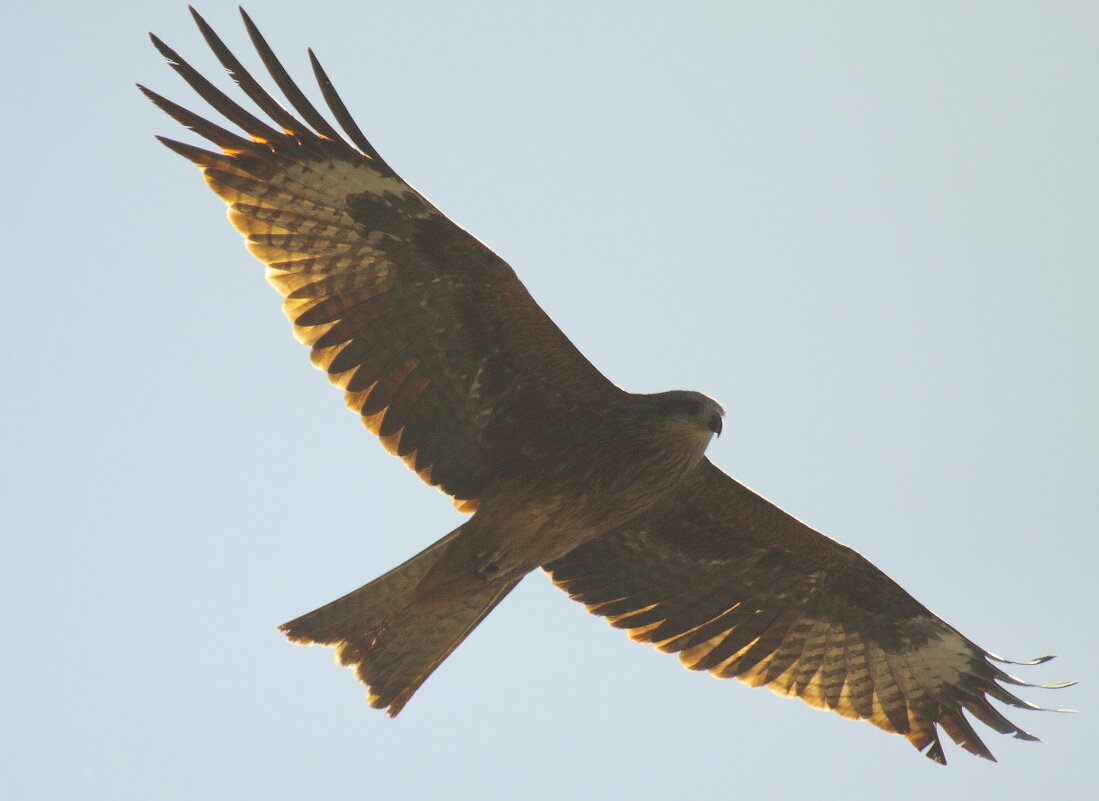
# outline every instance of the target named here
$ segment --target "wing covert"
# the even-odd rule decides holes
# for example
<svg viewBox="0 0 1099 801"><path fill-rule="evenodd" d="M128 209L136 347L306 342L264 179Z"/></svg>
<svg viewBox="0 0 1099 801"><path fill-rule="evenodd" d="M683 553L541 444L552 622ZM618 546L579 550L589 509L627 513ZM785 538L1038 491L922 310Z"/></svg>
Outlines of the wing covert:
<svg viewBox="0 0 1099 801"><path fill-rule="evenodd" d="M426 481L449 493L462 510L473 511L478 494L515 449L514 434L546 423L555 407L572 407L621 393L566 338L535 302L504 261L437 210L387 165L355 124L311 51L310 58L323 96L346 140L300 91L242 9L246 27L264 65L294 111L287 110L252 77L204 20L191 10L204 38L241 90L269 119L272 125L241 107L155 36L152 41L180 75L212 108L248 135L242 137L142 87L142 91L167 114L219 147L219 153L161 137L163 144L201 167L208 184L228 205L230 221L244 237L251 253L267 265L267 279L284 297L284 310L298 339L312 348L311 361L345 392L345 400L389 451L399 456Z"/></svg>
<svg viewBox="0 0 1099 801"><path fill-rule="evenodd" d="M887 732L900 733L935 762L946 763L936 726L967 750L988 759L994 759L962 711L1000 732L1028 740L1037 739L1006 719L989 701L989 697L1016 707L1038 709L1012 695L997 682L1030 686L992 664L1005 661L981 649L927 609L855 551L812 530L704 461L672 503L625 528L585 544L545 567L557 585L615 627L627 629L632 638L678 656L686 667L740 680L855 719L865 719Z"/></svg>

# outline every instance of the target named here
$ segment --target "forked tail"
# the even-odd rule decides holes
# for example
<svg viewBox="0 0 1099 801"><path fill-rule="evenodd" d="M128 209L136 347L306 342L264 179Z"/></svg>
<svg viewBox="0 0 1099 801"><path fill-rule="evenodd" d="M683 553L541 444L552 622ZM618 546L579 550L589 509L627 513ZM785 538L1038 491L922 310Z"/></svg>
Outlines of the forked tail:
<svg viewBox="0 0 1099 801"><path fill-rule="evenodd" d="M368 701L374 708L387 708L390 716L396 716L418 688L518 582L522 576L486 580L471 575L468 585L453 587L445 594L425 591L421 583L463 530L459 528L401 565L368 584L328 604L279 627L291 641L301 644L319 644L336 647L339 663L354 668L360 681L368 687Z"/></svg>

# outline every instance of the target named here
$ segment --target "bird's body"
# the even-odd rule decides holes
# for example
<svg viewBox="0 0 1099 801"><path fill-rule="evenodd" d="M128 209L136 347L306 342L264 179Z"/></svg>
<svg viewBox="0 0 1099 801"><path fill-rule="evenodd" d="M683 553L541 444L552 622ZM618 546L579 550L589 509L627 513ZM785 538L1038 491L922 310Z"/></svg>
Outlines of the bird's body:
<svg viewBox="0 0 1099 801"><path fill-rule="evenodd" d="M540 308L505 261L443 215L391 169L359 130L314 58L313 65L326 103L344 133L338 132L296 87L247 16L244 21L262 60L296 114L269 96L196 13L198 26L218 58L270 123L238 106L154 36L154 42L188 83L221 114L249 134L243 138L150 91L145 93L171 116L218 146L220 153L162 138L168 147L199 165L283 300L295 334L384 446L473 517L421 553L362 588L281 627L294 642L330 644L368 687L370 702L396 715L423 681L528 572L542 566L571 596L614 625L679 657L690 668L738 678L904 735L934 759L945 762L936 727L973 753L992 758L961 710L999 731L1034 740L990 705L988 698L1032 709L997 683L1024 684L991 664L996 660L933 614L857 553L819 534L725 475L703 456L722 424L722 407L703 394L681 390L645 395L622 391L590 364Z"/></svg>
<svg viewBox="0 0 1099 801"><path fill-rule="evenodd" d="M706 396L682 391L652 395L617 394L617 399L599 414L566 413L557 419L557 437L543 442L529 441L529 452L515 455L504 472L487 482L472 518L449 535L391 573L327 607L286 624L283 629L293 640L340 645L342 662L358 665L359 676L371 689L371 703L397 714L415 689L472 629L525 575L630 522L673 494L698 464L720 421L721 408ZM564 469L578 453L585 456L575 469ZM628 458L633 469L622 469Z"/></svg>

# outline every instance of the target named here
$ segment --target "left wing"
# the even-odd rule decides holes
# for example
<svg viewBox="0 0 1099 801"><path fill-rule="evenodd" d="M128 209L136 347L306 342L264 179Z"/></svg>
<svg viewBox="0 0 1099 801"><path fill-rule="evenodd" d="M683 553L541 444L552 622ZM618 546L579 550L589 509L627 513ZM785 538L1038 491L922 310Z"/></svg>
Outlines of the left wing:
<svg viewBox="0 0 1099 801"><path fill-rule="evenodd" d="M740 680L855 719L865 719L887 732L902 734L931 759L946 764L937 725L968 752L994 759L961 710L997 731L1030 741L1037 739L1008 720L989 703L989 697L1020 708L1039 709L1007 692L998 682L1033 687L991 664L1005 661L985 651L940 619L855 551L816 532L730 478L705 459L674 500L635 523L586 544L544 567L558 586L616 627L627 629L632 638L678 655L686 667Z"/></svg>

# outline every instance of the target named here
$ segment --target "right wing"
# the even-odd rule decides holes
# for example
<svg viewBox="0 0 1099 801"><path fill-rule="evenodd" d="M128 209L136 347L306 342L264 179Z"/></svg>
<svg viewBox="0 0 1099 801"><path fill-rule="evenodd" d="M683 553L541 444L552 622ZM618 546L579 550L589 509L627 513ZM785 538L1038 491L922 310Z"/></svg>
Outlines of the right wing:
<svg viewBox="0 0 1099 801"><path fill-rule="evenodd" d="M298 116L282 107L242 66L206 22L191 10L207 42L242 90L271 120L263 122L220 91L155 36L152 42L190 86L212 107L250 136L245 139L142 87L142 91L162 110L221 149L218 153L165 138L161 142L201 167L208 184L229 206L230 222L244 235L249 250L267 266L267 279L281 294L296 337L312 348L312 361L345 391L346 401L391 453L398 455L427 482L450 494L463 512L475 510L478 495L531 436L551 436L555 411L611 401L623 394L580 353L533 300L508 264L438 211L383 161L352 119L311 51L310 55L321 91L345 138L305 98L242 9L245 25L262 61Z"/></svg>

